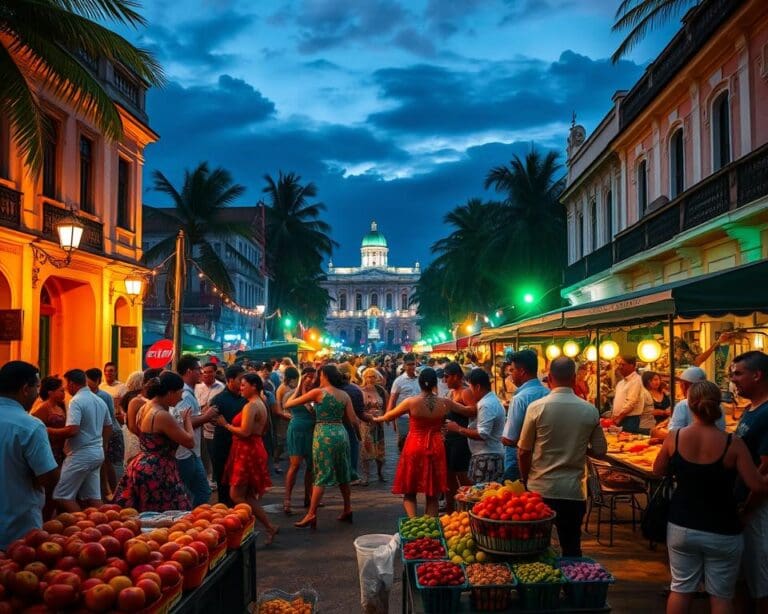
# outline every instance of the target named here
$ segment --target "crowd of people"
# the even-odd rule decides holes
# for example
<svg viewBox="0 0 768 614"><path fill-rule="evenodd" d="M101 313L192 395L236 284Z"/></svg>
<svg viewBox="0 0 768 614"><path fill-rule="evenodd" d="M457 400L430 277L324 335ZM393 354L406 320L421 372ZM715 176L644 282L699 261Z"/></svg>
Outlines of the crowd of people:
<svg viewBox="0 0 768 614"><path fill-rule="evenodd" d="M40 378L36 366L15 360L0 367L0 448L5 468L0 474L0 548L58 511L74 511L109 500L143 511L184 510L209 501L215 488L219 502L249 502L270 543L279 531L260 506L261 497L272 484L272 475L285 472L284 514L293 516L293 493L302 466L304 516L294 524L295 528L316 528L325 488L338 486L344 503L339 522L353 522L352 485L367 486L373 478L385 482L385 423L394 424L399 455L391 492L402 496L406 514L417 515L417 496L425 496L424 512L436 516L441 506L452 512L459 486L518 478L557 512L555 523L563 555L579 557L587 497L586 474L587 456L603 456L608 449L598 409L585 398L584 369L565 356L549 361L546 382L540 377L538 353L526 349L512 353L503 367L503 392L496 394L489 365L417 357L413 355L332 358L296 365L289 359L225 367L182 355L175 371L152 369L131 374L124 385L117 380L115 364ZM665 438L653 470L673 478L677 486L671 501L667 540L672 580L669 612L687 612L692 594L702 582L712 600L713 611L727 612L730 606L741 557L748 561L746 578L753 596L768 607L768 442L768 355L755 350L734 358L729 376L739 395L751 401L733 434L726 433L719 389L699 366L688 367L678 377L684 397L673 407L657 373L639 370L634 356L620 356L614 361L618 381L608 416L625 430Z"/></svg>

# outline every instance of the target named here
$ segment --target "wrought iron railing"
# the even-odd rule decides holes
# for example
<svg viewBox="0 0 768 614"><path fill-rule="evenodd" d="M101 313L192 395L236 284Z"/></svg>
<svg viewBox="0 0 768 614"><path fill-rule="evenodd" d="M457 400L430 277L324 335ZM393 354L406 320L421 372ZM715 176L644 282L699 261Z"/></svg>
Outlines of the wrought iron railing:
<svg viewBox="0 0 768 614"><path fill-rule="evenodd" d="M0 184L0 225L9 226L16 228L21 227L21 193L6 186Z"/></svg>
<svg viewBox="0 0 768 614"><path fill-rule="evenodd" d="M103 224L78 215L79 221L83 224L84 228L80 244L80 248L85 248L92 251L103 252L104 247ZM43 225L42 232L45 237L55 242L59 242L56 230L56 224L71 213L68 210L48 202L44 202L43 209Z"/></svg>

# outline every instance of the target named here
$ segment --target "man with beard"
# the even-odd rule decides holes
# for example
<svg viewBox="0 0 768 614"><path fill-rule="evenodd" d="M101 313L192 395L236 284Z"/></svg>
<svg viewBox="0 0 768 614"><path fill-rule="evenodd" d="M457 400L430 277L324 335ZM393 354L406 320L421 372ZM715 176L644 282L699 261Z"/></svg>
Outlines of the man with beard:
<svg viewBox="0 0 768 614"><path fill-rule="evenodd" d="M226 389L210 400L210 408L215 408L220 416L224 417L229 424L243 408L248 401L240 395L240 382L245 370L240 366L232 366L225 371ZM221 483L224 468L227 462L232 442L232 435L225 427L217 425L214 432L214 436L212 441L211 458L213 477L218 486L218 501L230 506L234 505L229 496L229 485Z"/></svg>

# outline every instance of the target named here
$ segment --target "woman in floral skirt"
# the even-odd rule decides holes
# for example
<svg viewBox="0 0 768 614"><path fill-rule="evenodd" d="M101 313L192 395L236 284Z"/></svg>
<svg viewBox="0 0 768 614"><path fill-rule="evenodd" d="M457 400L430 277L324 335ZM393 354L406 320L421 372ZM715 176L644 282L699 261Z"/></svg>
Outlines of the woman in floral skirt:
<svg viewBox="0 0 768 614"><path fill-rule="evenodd" d="M375 368L367 368L363 373L363 384L361 388L364 396L366 418L371 421L362 420L360 424L361 442L361 452L360 457L362 465L362 478L361 485L366 486L369 482L371 461L375 461L377 469L378 478L379 482L384 482L383 467L385 456L385 449L384 428L381 423L373 422L373 418L383 415L387 404L387 392L378 384L379 374Z"/></svg>

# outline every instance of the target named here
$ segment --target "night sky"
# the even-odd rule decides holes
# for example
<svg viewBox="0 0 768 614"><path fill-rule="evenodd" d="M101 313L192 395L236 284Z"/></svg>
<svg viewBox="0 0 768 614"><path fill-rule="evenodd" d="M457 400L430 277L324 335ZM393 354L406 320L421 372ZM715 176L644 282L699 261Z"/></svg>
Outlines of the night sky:
<svg viewBox="0 0 768 614"><path fill-rule="evenodd" d="M471 197L492 197L481 186L488 170L530 150L531 143L563 152L573 111L589 133L609 109L616 89L629 89L674 33L675 24L655 34L616 67L608 59L620 38L609 31L618 0L306 0L284 1L144 0L142 10L150 26L137 32L123 32L133 42L153 51L167 70L168 86L148 93L149 122L162 138L146 150L144 203L156 205L168 204L163 196L151 190L151 171L159 169L180 188L184 169L205 161L226 168L248 189L240 204L253 204L261 198L264 174L293 171L319 186L318 200L327 204L326 217L340 246L333 258L337 266L359 265L359 242L374 217L390 243L390 265L428 264L431 243L448 233L442 215Z"/></svg>

